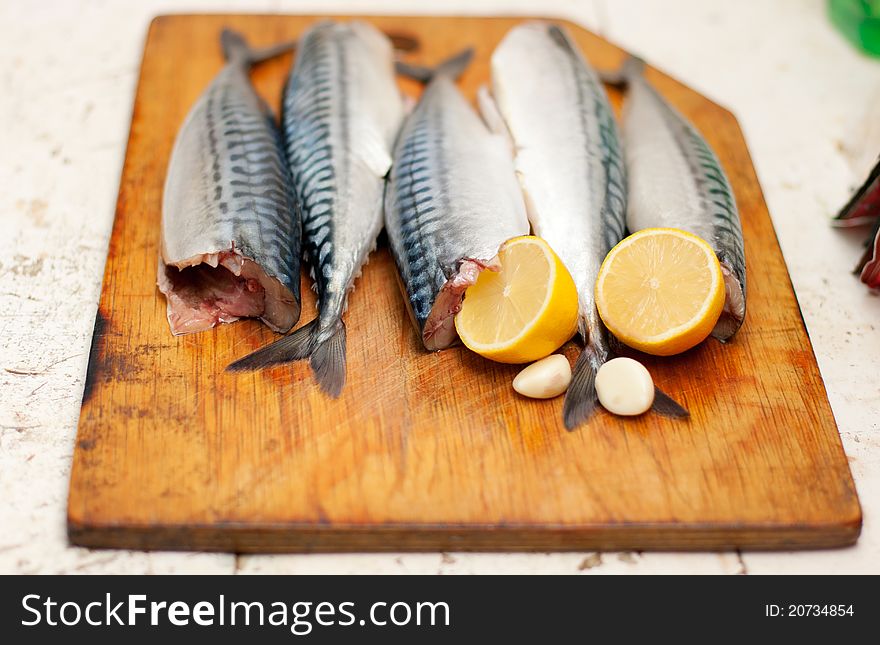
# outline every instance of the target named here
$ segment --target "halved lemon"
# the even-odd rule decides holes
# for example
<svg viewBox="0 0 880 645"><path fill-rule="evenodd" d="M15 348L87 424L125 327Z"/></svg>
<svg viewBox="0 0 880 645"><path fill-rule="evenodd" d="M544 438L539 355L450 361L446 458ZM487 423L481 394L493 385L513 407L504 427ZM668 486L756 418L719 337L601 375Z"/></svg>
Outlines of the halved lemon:
<svg viewBox="0 0 880 645"><path fill-rule="evenodd" d="M626 345L650 354L665 356L680 353L698 344L709 335L721 314L725 299L724 281L719 261L710 245L698 236L681 230L668 228L653 228L640 231L624 239L610 251L601 266L595 288L596 302L600 317L611 332Z"/></svg>
<svg viewBox="0 0 880 645"><path fill-rule="evenodd" d="M498 252L500 271L484 270L475 283L467 289L462 307L455 319L456 329L462 341L469 349L491 360L506 363L525 363L547 357L573 336L576 330L578 314L578 297L573 279L559 258L543 239L532 236L521 236L507 241Z"/></svg>

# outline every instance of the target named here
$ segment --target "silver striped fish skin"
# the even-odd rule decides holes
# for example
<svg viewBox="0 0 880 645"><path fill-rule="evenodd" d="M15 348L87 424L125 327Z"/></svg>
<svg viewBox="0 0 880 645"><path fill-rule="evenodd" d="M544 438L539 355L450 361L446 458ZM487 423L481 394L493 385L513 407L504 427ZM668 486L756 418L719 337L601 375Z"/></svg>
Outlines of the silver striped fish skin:
<svg viewBox="0 0 880 645"><path fill-rule="evenodd" d="M621 144L608 97L596 73L560 27L545 22L528 22L511 29L493 53L491 64L491 96L516 148L515 162L534 233L547 241L573 276L579 295L579 329L586 346L577 363L564 405L564 420L570 430L588 417L596 406L595 372L612 354L609 335L598 315L594 298L594 287L600 265L610 249L624 237L626 201L626 178Z"/></svg>
<svg viewBox="0 0 880 645"><path fill-rule="evenodd" d="M504 138L490 131L457 88L455 80L470 59L469 55L455 57L438 68L429 81L418 104L405 122L395 146L394 161L386 189L385 220L389 243L405 288L408 304L426 350L440 350L458 341L454 326L454 316L459 310L464 293L483 269L494 266L500 245L506 240L530 232L524 202L515 175L509 144Z"/></svg>
<svg viewBox="0 0 880 645"><path fill-rule="evenodd" d="M391 165L391 148L404 116L403 99L396 84L392 45L386 36L369 24L356 21L343 23L323 21L310 28L300 40L295 61L283 93L282 122L285 145L297 201L302 211L304 252L313 276L318 299L318 317L295 333L233 364L231 369L249 369L308 357L321 389L332 396L340 395L345 379L345 327L342 319L348 296L382 229L382 203L385 177Z"/></svg>
<svg viewBox="0 0 880 645"><path fill-rule="evenodd" d="M738 331L746 315L746 270L742 228L732 188L717 156L696 128L665 100L642 75L642 62L634 58L627 61L615 80L627 89L623 112L622 127L629 181L629 202L627 212L627 227L632 232L652 227L671 227L685 230L707 240L716 252L725 277L726 299L724 310L712 334L721 341L727 341Z"/></svg>
<svg viewBox="0 0 880 645"><path fill-rule="evenodd" d="M300 224L279 131L270 109L255 92L248 75L251 64L281 52L282 48L262 52L249 49L240 35L225 30L221 38L227 63L197 100L177 135L169 163L163 195L161 246L158 283L167 300L169 323L174 334L197 332L246 316L258 316L275 331L286 332L297 322L300 310Z"/></svg>

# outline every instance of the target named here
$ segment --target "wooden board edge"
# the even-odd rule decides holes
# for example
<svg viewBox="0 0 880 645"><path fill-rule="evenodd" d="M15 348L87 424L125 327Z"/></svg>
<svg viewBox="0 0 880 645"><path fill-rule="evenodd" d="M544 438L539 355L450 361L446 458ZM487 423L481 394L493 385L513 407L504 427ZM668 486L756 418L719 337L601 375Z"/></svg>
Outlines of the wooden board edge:
<svg viewBox="0 0 880 645"><path fill-rule="evenodd" d="M777 228L769 210L762 185L754 163L750 147L737 117L730 111L716 103L711 99L705 98L719 109L719 117L728 121L727 126L736 134L742 149L743 158L747 163L748 173L757 191L760 202L771 225L774 246L785 269L786 288L792 295L797 311L798 320L816 371L821 389L822 397L817 400L817 405L827 406L834 426L834 439L840 454L847 460L845 477L847 487L851 493L848 503L852 507L848 509L852 517L849 522L859 527L855 535L854 542L858 539L863 521L863 513L860 499L851 468L848 461L839 426L828 392L825 379L820 368L812 337L808 328L801 305L779 238Z"/></svg>
<svg viewBox="0 0 880 645"><path fill-rule="evenodd" d="M742 153L764 211L770 222L773 239L773 245L785 270L786 288L791 293L796 307L798 320L811 356L821 390L822 396L815 405L827 406L834 428L834 441L840 454L846 461L846 486L851 493L847 502L850 507L843 514L849 513L852 518L846 521L858 527L853 542L857 541L860 534L863 518L861 502L843 442L839 425L828 392L825 379L820 368L812 337L806 322L801 305L779 238L777 228L770 213L761 183L745 135L735 114L708 98L719 110L719 117L728 121L727 126L736 134L742 149Z"/></svg>
<svg viewBox="0 0 880 645"><path fill-rule="evenodd" d="M843 522L811 525L783 525L771 524L756 526L717 524L632 524L570 527L552 526L448 526L418 525L374 527L348 526L317 527L311 524L250 526L222 524L214 526L91 526L68 521L68 533L71 545L94 548L117 548L137 550L170 550L255 553L402 552L469 551L479 552L528 551L546 552L643 550L648 551L724 551L737 550L770 551L838 548L855 545L861 531L861 515Z"/></svg>

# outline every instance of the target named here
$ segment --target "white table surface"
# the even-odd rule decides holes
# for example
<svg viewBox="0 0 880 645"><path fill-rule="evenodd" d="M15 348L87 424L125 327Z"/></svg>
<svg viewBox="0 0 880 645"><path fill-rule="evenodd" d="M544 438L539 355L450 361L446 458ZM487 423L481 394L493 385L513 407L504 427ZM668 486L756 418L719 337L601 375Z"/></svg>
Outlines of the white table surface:
<svg viewBox="0 0 880 645"><path fill-rule="evenodd" d="M0 573L332 572L373 573L736 573L880 572L880 377L880 300L850 274L865 234L830 229L828 220L867 173L867 166L880 150L880 62L861 56L831 28L821 0L664 0L485 0L402 2L390 0L276 1L227 2L4 0L0 2L0 393ZM857 546L841 550L789 553L362 554L244 556L221 554L152 553L70 548L65 537L66 490L87 358L144 38L151 16L167 12L413 13L558 15L575 21L632 51L734 111L744 129L818 359L864 509L864 528Z"/></svg>

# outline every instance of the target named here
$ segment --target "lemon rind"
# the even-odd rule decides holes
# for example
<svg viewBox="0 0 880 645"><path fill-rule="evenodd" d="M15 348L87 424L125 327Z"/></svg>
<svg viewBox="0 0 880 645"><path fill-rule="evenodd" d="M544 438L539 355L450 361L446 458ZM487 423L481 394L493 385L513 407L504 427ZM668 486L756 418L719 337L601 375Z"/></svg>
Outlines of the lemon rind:
<svg viewBox="0 0 880 645"><path fill-rule="evenodd" d="M480 354L501 352L515 346L533 330L536 324L544 315L548 309L552 298L553 290L547 289L544 300L540 308L530 321L523 326L523 330L517 335L503 342L487 344L475 342L469 337L465 344L472 350ZM533 236L521 236L510 239L499 248L499 257L501 252L519 244L537 244L541 249L550 266L551 271L548 277L548 284L555 284L557 276L557 259L544 239ZM465 341L463 336L461 341Z"/></svg>
<svg viewBox="0 0 880 645"><path fill-rule="evenodd" d="M603 264L610 262L625 249L640 239L660 235L672 235L696 244L704 253L707 258L709 267L716 269L712 271L713 278L709 292L713 297L706 298L700 310L686 322L670 329L662 334L644 337L636 339L630 334L623 333L623 330L611 330L624 342L629 341L644 347L651 346L660 346L671 340L683 337L687 333L700 327L704 322L717 298L716 294L720 285L722 294L724 291L724 281L719 262L716 255L707 242L698 236L680 229L658 227L637 232L624 240L615 247L604 260ZM604 284L607 274L600 269L599 279L596 286L597 304L607 302L607 298L601 298L597 295L603 291L599 286Z"/></svg>

